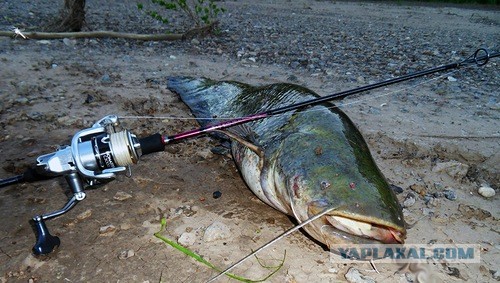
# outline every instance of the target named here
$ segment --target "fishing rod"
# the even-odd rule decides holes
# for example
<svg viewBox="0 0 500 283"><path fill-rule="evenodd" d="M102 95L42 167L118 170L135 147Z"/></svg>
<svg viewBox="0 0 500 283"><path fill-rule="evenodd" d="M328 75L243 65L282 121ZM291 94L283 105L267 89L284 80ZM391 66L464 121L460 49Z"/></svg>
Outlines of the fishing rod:
<svg viewBox="0 0 500 283"><path fill-rule="evenodd" d="M28 169L24 174L0 180L0 188L22 182L32 182L60 176L64 176L73 194L61 209L33 217L31 221L36 234L37 240L32 250L35 255L44 255L51 252L60 245L60 239L50 234L45 222L46 220L57 217L67 212L86 197L85 188L105 183L115 179L117 173L131 172L130 166L137 163L141 156L156 152L164 151L166 145L186 139L195 137L218 130L262 119L304 107L318 104L335 99L344 98L351 95L435 73L458 68L467 64L486 65L491 58L500 56L500 52L490 52L484 48L479 48L473 55L462 61L432 68L372 84L293 104L247 116L228 120L169 136L157 133L144 138L139 138L127 130L117 131L119 124L119 117L115 115L108 115L98 121L91 127L78 132L73 137L70 145L61 147L54 152L39 156L36 160L36 167Z"/></svg>
<svg viewBox="0 0 500 283"><path fill-rule="evenodd" d="M482 66L488 63L489 59L500 56L500 52L496 52L490 53L486 48L481 48L476 50L474 54L462 61L440 66L390 79L356 88L301 102L255 114L244 117L237 118L195 129L171 136L164 136L164 142L165 144L184 139L197 136L217 130L226 128L265 118L301 108L318 104L336 99L341 99L346 97L352 95L405 81L431 74L461 67L465 65L474 63L478 66Z"/></svg>

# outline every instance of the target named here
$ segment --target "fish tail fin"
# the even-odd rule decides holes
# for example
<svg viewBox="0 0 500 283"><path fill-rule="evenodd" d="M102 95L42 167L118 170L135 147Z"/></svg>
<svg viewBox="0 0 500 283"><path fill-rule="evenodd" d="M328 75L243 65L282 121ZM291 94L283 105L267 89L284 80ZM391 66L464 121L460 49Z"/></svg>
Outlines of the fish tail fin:
<svg viewBox="0 0 500 283"><path fill-rule="evenodd" d="M230 105L235 96L241 92L240 86L236 83L220 81L222 82L215 81L205 78L180 77L167 77L167 88L171 91L178 94L183 102L189 107L196 118L204 118L197 121L203 126L211 122L205 118L223 117L229 115Z"/></svg>

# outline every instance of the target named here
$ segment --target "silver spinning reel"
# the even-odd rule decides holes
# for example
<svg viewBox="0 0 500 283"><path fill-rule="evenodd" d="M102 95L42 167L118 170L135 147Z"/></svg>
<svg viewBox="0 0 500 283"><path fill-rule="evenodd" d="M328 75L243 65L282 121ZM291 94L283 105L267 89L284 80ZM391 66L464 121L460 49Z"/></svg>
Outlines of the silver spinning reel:
<svg viewBox="0 0 500 283"><path fill-rule="evenodd" d="M38 157L34 175L46 177L64 176L70 187L72 195L63 208L52 212L36 216L32 219L37 235L37 241L33 249L34 254L38 255L50 253L56 247L60 245L59 238L50 234L44 221L61 215L67 212L86 197L85 187L92 186L113 180L117 174L130 170L130 165L137 163L141 155L164 150L165 144L161 134L156 134L141 140L126 130L116 132L115 128L119 123L117 116L109 115L96 122L92 127L76 133L72 139L70 146L61 147L55 152Z"/></svg>

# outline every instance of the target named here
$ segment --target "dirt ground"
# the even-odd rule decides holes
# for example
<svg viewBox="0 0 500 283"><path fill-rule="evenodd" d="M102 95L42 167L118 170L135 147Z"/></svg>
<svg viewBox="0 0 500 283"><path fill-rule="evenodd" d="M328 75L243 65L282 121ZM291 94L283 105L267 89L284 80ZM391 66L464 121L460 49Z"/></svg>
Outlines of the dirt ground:
<svg viewBox="0 0 500 283"><path fill-rule="evenodd" d="M28 221L35 215L59 209L67 199L67 186L63 178L2 188L0 194L0 282L203 282L218 274L152 236L160 227L160 219L166 216L168 225L165 235L175 241L186 231L195 235L194 244L190 248L221 268L228 266L293 226L290 219L257 199L245 185L230 157L211 153L218 142L204 137L168 146L164 152L144 156L132 169L132 177L122 176L110 183L87 191L87 197L67 214L46 222L51 232L63 241L57 251L45 257L34 257L31 253L35 238ZM342 108L360 128L370 146L376 162L390 182L404 189L398 196L402 203L414 194L415 202L404 209L406 221L415 225L408 230L407 243L481 244L480 264L429 264L425 269L439 282L498 282L500 243L498 194L487 199L477 193L482 183L498 189L500 175L498 59L492 59L487 66L462 70L452 74L430 77L416 83L403 83L344 100ZM0 94L0 159L2 163L0 178L12 176L35 162L37 156L54 151L58 145L68 144L75 133L90 126L105 115L162 117L158 119L121 119L121 126L140 136L158 133L172 135L198 126L193 120L178 120L169 117L191 117L189 111L176 96L166 89L165 78L169 75L205 76L216 79L228 79L257 84L288 81L292 78L323 95L368 83L371 78L334 86L331 78L273 65L267 65L220 56L195 55L181 49L160 54L143 49L129 49L126 53L102 48L102 41L93 39L40 41L0 38ZM354 267L362 274L378 282L415 282L415 274L394 264L376 264L377 271L368 263L346 264L336 262L334 256L299 231L261 252L259 258L272 265L286 253L285 265L268 282L343 282L349 269ZM466 86L479 91L483 85L498 86L490 95L494 101L477 102L464 90L457 95L444 93L436 84L446 87L445 91L463 83L460 78L472 73L482 79ZM252 258L234 270L236 274L253 279L263 278L269 271ZM204 230L214 222L221 222L231 229L228 238L208 242L203 240ZM454 190L457 198L425 197L446 189ZM498 14L476 9L475 15L483 13L498 20ZM471 11L454 8L453 14L466 15ZM442 25L439 15L428 25ZM394 15L405 8L390 6ZM357 6L338 3L347 11ZM219 199L212 196L215 190L223 193ZM224 276L219 283L233 280ZM326 5L312 1L309 5ZM451 27L455 22L445 19Z"/></svg>

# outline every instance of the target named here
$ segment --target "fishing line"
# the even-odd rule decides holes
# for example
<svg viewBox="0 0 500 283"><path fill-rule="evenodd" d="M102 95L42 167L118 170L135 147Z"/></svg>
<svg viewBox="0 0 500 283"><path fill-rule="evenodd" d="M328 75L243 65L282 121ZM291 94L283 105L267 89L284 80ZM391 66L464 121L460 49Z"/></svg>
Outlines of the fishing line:
<svg viewBox="0 0 500 283"><path fill-rule="evenodd" d="M448 76L454 73L458 72L458 70L454 70L448 73L432 78L428 79L413 85L391 91L384 93L347 102L341 102L341 103L326 107L328 109L340 108L345 106L354 105L362 102L379 98L392 95L406 90L409 90L428 83ZM133 119L138 120L142 119L159 120L185 120L189 121L194 120L206 120L210 121L217 120L221 120L221 121L233 119L240 119L245 118L245 116L217 117L202 117L198 118L194 117L188 117L166 116L119 116L120 119ZM313 112L319 112L323 109L310 109L302 111L297 114L303 114ZM275 117L280 116L285 114L284 112L279 114L273 114L267 117Z"/></svg>
<svg viewBox="0 0 500 283"><path fill-rule="evenodd" d="M212 282L233 269L251 257L255 255L259 252L273 244L283 238L296 231L306 225L332 211L334 208L332 207L312 217L292 228L288 230L284 233L270 241L251 253L230 266L206 282L207 283Z"/></svg>
<svg viewBox="0 0 500 283"><path fill-rule="evenodd" d="M315 99L295 104L272 110L268 110L266 117L272 117L279 116L288 111L301 107L300 104L305 104L302 106L308 106L309 103L314 100L314 104L323 102L334 99L344 98L350 95L392 84L449 69L463 67L469 70L473 66L482 66L489 62L490 58L500 56L499 52L490 53L487 49L481 48L467 58L459 62L441 66L422 71L409 74L391 79L341 92L332 94ZM331 106L326 108L331 109L360 103L366 101L392 95L400 92L418 87L448 76L459 71L457 69L442 75L422 81L416 84L377 95ZM248 116L232 117L198 117L200 118L190 117L162 116L120 116L121 119L159 119L182 120L222 121L235 120L240 120L248 118ZM311 109L300 112L303 114L323 110L319 109ZM482 51L486 55L479 56ZM463 64L473 64L469 66Z"/></svg>

